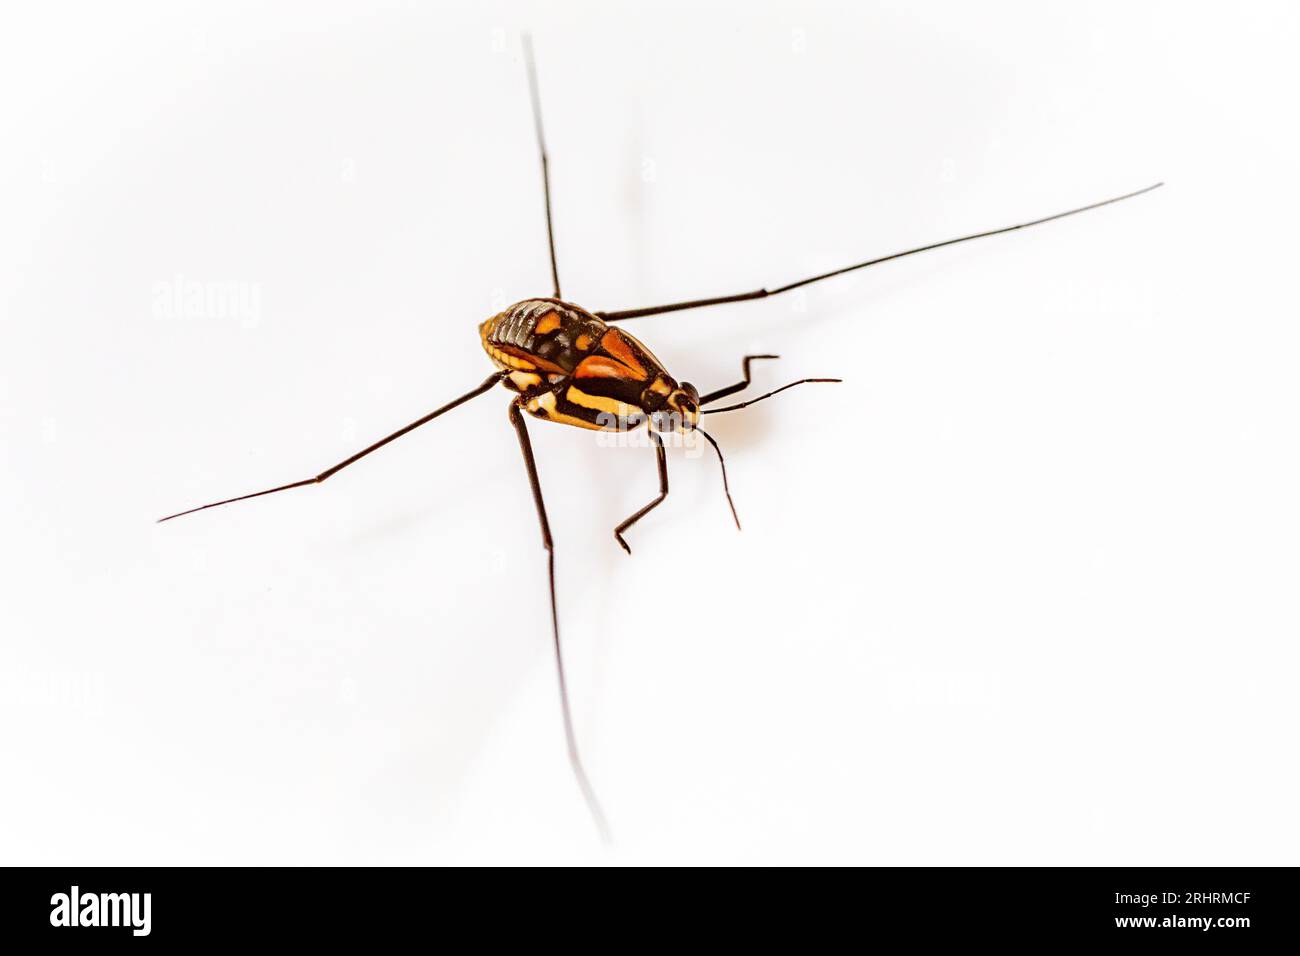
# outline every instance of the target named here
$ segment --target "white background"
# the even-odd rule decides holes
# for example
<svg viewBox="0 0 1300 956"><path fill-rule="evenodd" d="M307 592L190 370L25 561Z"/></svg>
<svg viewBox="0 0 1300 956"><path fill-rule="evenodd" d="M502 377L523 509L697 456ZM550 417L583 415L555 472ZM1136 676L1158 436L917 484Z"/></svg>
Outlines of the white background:
<svg viewBox="0 0 1300 956"><path fill-rule="evenodd" d="M43 864L537 862L1295 864L1300 843L1295 751L1300 521L1297 440L1295 6L1283 4L848 3L433 5L356 3L7 5L0 26L0 531L0 861ZM744 533L731 527L713 461L672 456L670 500L632 532L629 559L609 532L656 489L651 451L597 447L594 433L536 423L532 430L559 548L560 606L580 738L617 841L601 849L565 762L547 625L543 554L514 435L497 391L318 486L156 526L160 514L311 475L477 383L489 370L475 325L507 302L548 291L541 195L518 38L534 30L552 161L561 274L567 298L609 310L774 285L916 244L1035 217L1165 180L1166 189L1083 217L879 267L778 298L630 323L677 376L709 389L734 381L747 350L783 354L758 370L759 387L810 374L844 377L709 423L727 453ZM259 298L248 316L167 314L175 284L237 285Z"/></svg>

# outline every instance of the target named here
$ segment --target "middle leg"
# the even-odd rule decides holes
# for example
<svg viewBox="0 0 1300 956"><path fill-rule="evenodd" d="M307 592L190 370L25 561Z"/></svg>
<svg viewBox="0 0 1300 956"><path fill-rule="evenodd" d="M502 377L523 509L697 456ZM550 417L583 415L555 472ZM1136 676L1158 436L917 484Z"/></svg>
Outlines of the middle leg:
<svg viewBox="0 0 1300 956"><path fill-rule="evenodd" d="M665 447L662 440L656 432L650 431L648 433L653 441L656 449L660 489L659 495L654 499L616 527L614 534L618 542L628 554L632 554L630 548L623 536L623 532L656 507L666 498L669 489Z"/></svg>

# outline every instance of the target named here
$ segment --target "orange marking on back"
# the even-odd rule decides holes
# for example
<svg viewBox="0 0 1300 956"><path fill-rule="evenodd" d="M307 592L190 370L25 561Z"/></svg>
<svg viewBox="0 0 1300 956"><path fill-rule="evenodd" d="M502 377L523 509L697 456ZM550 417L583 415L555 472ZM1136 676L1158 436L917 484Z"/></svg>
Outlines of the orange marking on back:
<svg viewBox="0 0 1300 956"><path fill-rule="evenodd" d="M648 377L646 371L637 358L629 344L617 329L611 329L602 336L601 347L627 368L623 376L642 380Z"/></svg>
<svg viewBox="0 0 1300 956"><path fill-rule="evenodd" d="M558 313L554 312L550 312L535 324L534 333L537 335L545 335L558 329L561 324L561 319Z"/></svg>
<svg viewBox="0 0 1300 956"><path fill-rule="evenodd" d="M575 347L581 351L585 351L589 349L592 343L592 339L589 335L582 333L576 338Z"/></svg>
<svg viewBox="0 0 1300 956"><path fill-rule="evenodd" d="M497 349L505 355L521 360L528 363L527 367L565 374L565 370L554 362L511 346L501 345Z"/></svg>
<svg viewBox="0 0 1300 956"><path fill-rule="evenodd" d="M606 356L595 355L584 359L576 368L573 374L575 378L613 378L626 380L630 379L636 380L644 377L644 373L638 375L630 368L620 362Z"/></svg>

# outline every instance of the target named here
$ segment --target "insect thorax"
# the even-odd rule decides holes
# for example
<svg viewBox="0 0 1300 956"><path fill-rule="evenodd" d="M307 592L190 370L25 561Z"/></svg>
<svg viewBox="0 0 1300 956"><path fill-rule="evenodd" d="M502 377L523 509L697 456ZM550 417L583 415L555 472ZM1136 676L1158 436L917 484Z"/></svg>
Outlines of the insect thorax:
<svg viewBox="0 0 1300 956"><path fill-rule="evenodd" d="M537 298L518 302L479 326L483 347L496 366L510 373L503 383L523 396L521 406L538 418L594 429L621 429L659 410L679 386L653 354L631 335L610 326L590 312L562 300Z"/></svg>

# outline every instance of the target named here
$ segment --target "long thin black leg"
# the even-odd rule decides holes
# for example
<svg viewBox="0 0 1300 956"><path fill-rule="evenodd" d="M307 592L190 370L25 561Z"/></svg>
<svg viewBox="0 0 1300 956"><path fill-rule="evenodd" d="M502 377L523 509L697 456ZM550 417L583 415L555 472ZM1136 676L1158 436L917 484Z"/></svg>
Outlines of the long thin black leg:
<svg viewBox="0 0 1300 956"><path fill-rule="evenodd" d="M742 362L743 380L731 386L708 393L700 398L700 405L702 406L743 390L751 384L751 378L750 365L752 361L761 359L765 360L778 359L779 355L764 354L762 355L749 355L744 357Z"/></svg>
<svg viewBox="0 0 1300 956"><path fill-rule="evenodd" d="M560 298L561 294L553 229L548 155L545 143L538 84L531 35L523 34L523 43L537 143L540 155L544 192L548 245L555 298Z"/></svg>
<svg viewBox="0 0 1300 956"><path fill-rule="evenodd" d="M705 409L700 413L706 415L739 410L771 397L795 386L808 383L839 383L843 381L838 378L808 378L795 381L757 397L737 404L714 409Z"/></svg>
<svg viewBox="0 0 1300 956"><path fill-rule="evenodd" d="M576 779L603 840L610 843L610 834L602 809L584 770L576 740L571 713L559 633L555 578L554 547L533 452L527 429L516 399L509 407L509 418L517 433L538 515L544 548L548 556L548 575L554 650L568 754Z"/></svg>
<svg viewBox="0 0 1300 956"><path fill-rule="evenodd" d="M632 552L622 533L655 508L666 498L669 490L666 454L662 440L655 431L648 432L655 445L657 458L660 492L656 498L640 509L616 527L614 534L618 542L628 554Z"/></svg>
<svg viewBox="0 0 1300 956"><path fill-rule="evenodd" d="M361 451L315 476L295 482L261 491L203 505L159 519L159 523L199 511L235 502L320 483L355 462L402 436L490 389L507 375L505 370L490 376L478 387L369 446Z"/></svg>
<svg viewBox="0 0 1300 956"><path fill-rule="evenodd" d="M1157 183L1141 190L1023 223L963 236L894 253L797 281L771 290L764 288L745 293L628 310L594 313L606 321L616 321L696 308L762 298L788 291L829 278L892 260L943 247L1026 228L1098 208L1143 194L1159 187L1164 183Z"/></svg>

